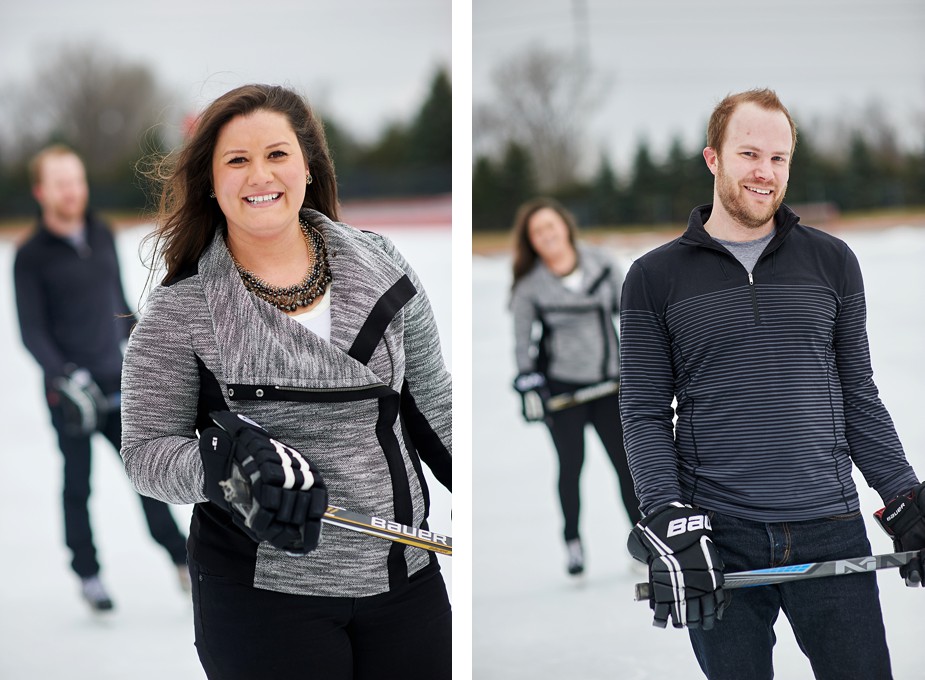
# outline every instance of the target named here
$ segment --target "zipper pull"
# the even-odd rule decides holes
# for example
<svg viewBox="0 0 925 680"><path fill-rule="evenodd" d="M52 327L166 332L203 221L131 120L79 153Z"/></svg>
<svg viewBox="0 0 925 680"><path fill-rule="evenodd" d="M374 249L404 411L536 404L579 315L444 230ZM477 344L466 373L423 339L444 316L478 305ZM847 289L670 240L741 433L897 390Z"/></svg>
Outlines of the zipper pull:
<svg viewBox="0 0 925 680"><path fill-rule="evenodd" d="M752 272L748 272L748 276L749 282L750 285L754 285L754 281Z"/></svg>

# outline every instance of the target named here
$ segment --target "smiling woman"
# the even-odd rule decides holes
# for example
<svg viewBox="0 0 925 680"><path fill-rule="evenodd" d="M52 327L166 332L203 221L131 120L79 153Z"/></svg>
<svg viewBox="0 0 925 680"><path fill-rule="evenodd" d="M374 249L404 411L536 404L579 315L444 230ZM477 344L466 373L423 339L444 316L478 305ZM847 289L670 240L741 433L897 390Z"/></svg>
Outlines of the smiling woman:
<svg viewBox="0 0 925 680"><path fill-rule="evenodd" d="M305 248L300 248L301 236L298 227L298 212L303 202L311 174L293 131L284 115L270 111L258 110L246 116L240 116L228 122L219 133L212 161L213 191L227 222L229 248L239 261L261 263L270 277L278 278L285 277L285 271L279 271L279 263L294 265L301 272L306 271Z"/></svg>
<svg viewBox="0 0 925 680"><path fill-rule="evenodd" d="M605 250L579 240L577 222L568 210L554 199L540 197L524 203L519 209L512 229L515 246L510 307L513 317L515 361L518 373L513 387L521 396L523 417L529 422L542 422L547 426L559 461L558 490L567 560L566 571L576 577L585 571L584 547L580 530L581 475L585 459L585 430L591 424L598 434L618 478L622 503L632 523L640 518L622 440L618 393L620 369L618 361L619 345L613 317L618 313L622 275Z"/></svg>
<svg viewBox="0 0 925 680"><path fill-rule="evenodd" d="M277 86L251 85L224 94L203 113L188 143L169 164L154 241L168 268L162 284L154 289L127 349L123 385L124 431L122 453L128 475L141 493L177 504L195 503L189 546L197 651L209 678L300 677L307 672L326 678L449 678L451 611L434 552L320 524L329 504L427 531L428 495L421 460L448 489L451 469L451 380L443 361L434 315L417 275L387 238L337 223L337 187L321 123L296 93ZM291 642L297 624L299 645Z"/></svg>
<svg viewBox="0 0 925 680"><path fill-rule="evenodd" d="M212 164L213 192L226 220L228 250L248 289L279 307L290 315L307 312L322 302L330 279L323 239L311 227L299 225L299 209L304 202L307 187L312 181L309 167L287 118L273 111L260 110L232 119L222 129L217 138Z"/></svg>

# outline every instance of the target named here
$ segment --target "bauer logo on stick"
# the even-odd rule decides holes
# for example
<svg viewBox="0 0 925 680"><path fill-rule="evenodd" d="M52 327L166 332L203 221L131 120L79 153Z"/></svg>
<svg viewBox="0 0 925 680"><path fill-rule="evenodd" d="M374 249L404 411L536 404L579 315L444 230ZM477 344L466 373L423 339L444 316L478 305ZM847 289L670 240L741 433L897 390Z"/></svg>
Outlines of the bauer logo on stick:
<svg viewBox="0 0 925 680"><path fill-rule="evenodd" d="M444 545L448 545L448 537L444 535L427 530L410 527L397 522L376 517L372 517L371 525L392 532L405 534Z"/></svg>

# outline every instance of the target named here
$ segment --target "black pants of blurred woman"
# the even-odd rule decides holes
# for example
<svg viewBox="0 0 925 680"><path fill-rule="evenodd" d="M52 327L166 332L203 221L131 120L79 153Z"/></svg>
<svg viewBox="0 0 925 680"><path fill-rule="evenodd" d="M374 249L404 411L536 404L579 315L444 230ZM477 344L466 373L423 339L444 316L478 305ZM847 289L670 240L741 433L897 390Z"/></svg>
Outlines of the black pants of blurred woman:
<svg viewBox="0 0 925 680"><path fill-rule="evenodd" d="M564 519L564 537L566 541L579 538L580 492L580 477L585 455L585 428L590 424L595 428L618 476L621 499L631 523L635 524L641 517L639 506L627 462L619 410L619 399L617 394L608 396L547 414L547 423L559 460L558 491ZM549 380L550 391L553 395L572 392L586 385Z"/></svg>
<svg viewBox="0 0 925 680"><path fill-rule="evenodd" d="M304 596L257 589L211 573L192 559L195 642L201 662L209 680L254 680L264 678L292 680L450 680L452 673L451 607L441 572L432 565L411 576L407 583L387 593L359 598Z"/></svg>

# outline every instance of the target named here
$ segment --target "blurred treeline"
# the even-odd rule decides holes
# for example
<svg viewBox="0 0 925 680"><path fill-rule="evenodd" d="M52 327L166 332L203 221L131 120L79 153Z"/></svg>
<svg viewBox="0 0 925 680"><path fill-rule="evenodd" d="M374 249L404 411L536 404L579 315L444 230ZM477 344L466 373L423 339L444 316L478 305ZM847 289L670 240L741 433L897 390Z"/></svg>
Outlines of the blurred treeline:
<svg viewBox="0 0 925 680"><path fill-rule="evenodd" d="M528 148L511 141L499 159L481 155L475 160L473 174L473 230L508 230L519 203L540 193L558 198L571 209L582 224L600 226L685 223L694 205L712 202L713 178L701 154L705 141L694 149L686 149L676 138L664 158L655 159L646 140L638 143L631 166L625 174L617 174L607 156L603 157L594 175L585 181L543 188L538 180L540 173ZM801 133L793 160L786 200L789 205L812 204L813 214L925 205L925 153L901 152L890 146L879 146L867 139L862 131L854 131L848 140L845 153L817 151L810 133Z"/></svg>
<svg viewBox="0 0 925 680"><path fill-rule="evenodd" d="M179 111L175 100L146 65L128 62L119 55L95 45L65 46L38 65L26 83L6 85L0 100L0 219L35 215L36 211L27 176L27 163L37 150L51 142L66 142L84 158L91 187L91 202L96 210L143 212L156 202L140 169L149 165L149 160L177 148L197 111ZM324 122L337 173L341 199L448 193L451 189L451 83L447 71L438 68L432 77L427 94L410 120L393 121L372 141L362 141L304 93Z"/></svg>
<svg viewBox="0 0 925 680"><path fill-rule="evenodd" d="M631 158L612 160L605 152L588 163L586 132L598 104L614 90L608 82L577 59L536 46L499 65L494 74L495 93L491 101L475 105L473 139L473 230L508 230L519 203L540 194L556 197L571 209L583 225L612 227L669 223L685 224L693 207L712 201L713 178L702 156L706 137L689 147L677 136L664 152L656 153L648 140L639 139ZM835 120L803 122L793 110L799 133L785 201L808 220L849 211L925 205L925 125L921 129L919 150L902 149L883 109L874 102L857 121L845 116Z"/></svg>

